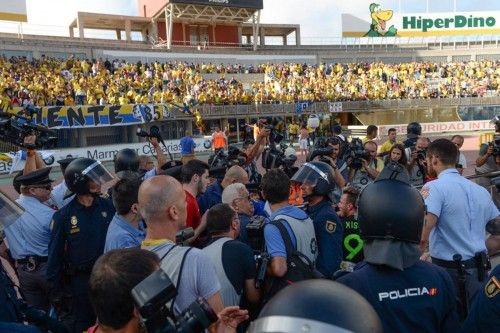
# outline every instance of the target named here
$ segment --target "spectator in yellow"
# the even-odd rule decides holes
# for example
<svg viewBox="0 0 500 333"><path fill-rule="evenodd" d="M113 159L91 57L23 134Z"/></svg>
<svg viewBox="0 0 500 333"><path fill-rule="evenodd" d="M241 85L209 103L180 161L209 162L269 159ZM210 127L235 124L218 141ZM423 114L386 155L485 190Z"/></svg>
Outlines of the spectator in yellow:
<svg viewBox="0 0 500 333"><path fill-rule="evenodd" d="M390 151L392 147L396 144L402 144L402 142L401 141L397 141L397 130L394 128L390 128L388 131L388 139L381 145L379 150L378 157L384 158Z"/></svg>
<svg viewBox="0 0 500 333"><path fill-rule="evenodd" d="M378 127L374 125L369 125L366 130L366 137L362 140L363 144L364 144L369 141L372 141L376 139L378 135Z"/></svg>

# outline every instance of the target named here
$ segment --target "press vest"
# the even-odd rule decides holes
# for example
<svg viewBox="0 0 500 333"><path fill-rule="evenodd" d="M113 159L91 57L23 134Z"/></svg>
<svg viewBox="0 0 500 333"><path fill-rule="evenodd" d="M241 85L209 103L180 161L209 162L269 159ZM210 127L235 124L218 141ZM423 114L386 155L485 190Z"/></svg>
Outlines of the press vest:
<svg viewBox="0 0 500 333"><path fill-rule="evenodd" d="M241 295L239 295L230 281L226 275L222 260L222 249L224 244L232 239L228 237L224 237L215 241L208 246L203 249L203 250L212 260L215 266L216 271L219 281L221 285L221 295L223 302L224 306L238 306L240 302Z"/></svg>
<svg viewBox="0 0 500 333"><path fill-rule="evenodd" d="M213 136L213 144L215 149L224 148L225 139L225 135L221 132L217 133L214 133Z"/></svg>
<svg viewBox="0 0 500 333"><path fill-rule="evenodd" d="M295 236L296 242L296 249L308 258L311 262L315 262L318 254L317 243L315 235L314 225L311 219L308 217L302 220L301 219L297 219L291 216L280 214L275 217L273 221L277 221L281 219L286 220L292 230L292 231Z"/></svg>

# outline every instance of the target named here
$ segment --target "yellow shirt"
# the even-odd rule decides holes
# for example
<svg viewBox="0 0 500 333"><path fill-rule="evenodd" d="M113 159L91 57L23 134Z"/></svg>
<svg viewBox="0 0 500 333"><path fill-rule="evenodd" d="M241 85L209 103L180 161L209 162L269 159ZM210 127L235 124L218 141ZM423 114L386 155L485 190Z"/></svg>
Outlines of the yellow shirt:
<svg viewBox="0 0 500 333"><path fill-rule="evenodd" d="M397 141L394 143L393 144L390 140L386 140L380 147L379 152L379 154L385 153L390 151L390 149L394 146L392 145L399 144L403 144L401 143L403 142L395 140Z"/></svg>

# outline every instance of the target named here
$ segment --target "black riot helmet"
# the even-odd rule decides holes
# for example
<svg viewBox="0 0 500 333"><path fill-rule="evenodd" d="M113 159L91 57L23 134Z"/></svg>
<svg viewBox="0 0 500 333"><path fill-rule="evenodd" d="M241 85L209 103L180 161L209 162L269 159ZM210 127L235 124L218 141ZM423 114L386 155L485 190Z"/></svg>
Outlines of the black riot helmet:
<svg viewBox="0 0 500 333"><path fill-rule="evenodd" d="M304 164L294 175L290 180L300 183L308 183L314 187L314 193L318 195L324 196L328 196L335 186L334 177L334 171L332 167L325 162L317 161L312 161Z"/></svg>
<svg viewBox="0 0 500 333"><path fill-rule="evenodd" d="M400 241L419 244L424 220L425 210L426 212L424 201L419 191L409 184L409 177L404 167L393 161L386 166L374 183L368 185L361 193L358 200L358 221L360 228L361 237L365 239L392 239Z"/></svg>
<svg viewBox="0 0 500 333"><path fill-rule="evenodd" d="M407 136L408 138L412 138L420 136L422 133L422 128L419 122L412 122L407 125Z"/></svg>
<svg viewBox="0 0 500 333"><path fill-rule="evenodd" d="M304 332L325 333L343 333L347 332L368 333L377 333L382 332L382 324L377 314L371 305L360 295L354 290L336 282L321 279L298 282L283 289L265 305L260 314L258 319L251 323L248 333L300 333Z"/></svg>
<svg viewBox="0 0 500 333"><path fill-rule="evenodd" d="M77 158L68 165L64 174L64 178L69 190L76 194L90 194L88 182L93 181L98 185L102 185L113 179L113 177L103 165L98 161L87 158Z"/></svg>
<svg viewBox="0 0 500 333"><path fill-rule="evenodd" d="M114 163L115 173L123 171L129 171L138 172L140 163L138 155L134 149L126 148L121 150L115 155L114 159Z"/></svg>

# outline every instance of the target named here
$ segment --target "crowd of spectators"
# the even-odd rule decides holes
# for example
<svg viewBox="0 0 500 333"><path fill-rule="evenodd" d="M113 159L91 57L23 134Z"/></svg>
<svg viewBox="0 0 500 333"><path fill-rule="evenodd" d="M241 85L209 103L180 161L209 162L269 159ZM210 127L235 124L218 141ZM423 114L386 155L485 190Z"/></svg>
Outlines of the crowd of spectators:
<svg viewBox="0 0 500 333"><path fill-rule="evenodd" d="M82 60L70 57L64 61L46 57L30 60L22 57L10 58L0 57L0 108L4 110L16 106L31 104L39 107L57 105L120 105L138 103L179 103L208 104L291 103L299 101L335 101L472 97L498 94L500 90L500 61L476 61L452 63L415 62L395 64L372 63L332 64L307 65L303 64L263 64L258 66L201 64L192 64L184 62L154 63L130 63L123 60ZM244 85L234 74L264 73L262 81ZM206 78L203 74L218 74L218 78Z"/></svg>

